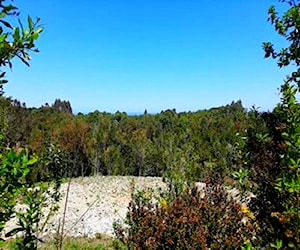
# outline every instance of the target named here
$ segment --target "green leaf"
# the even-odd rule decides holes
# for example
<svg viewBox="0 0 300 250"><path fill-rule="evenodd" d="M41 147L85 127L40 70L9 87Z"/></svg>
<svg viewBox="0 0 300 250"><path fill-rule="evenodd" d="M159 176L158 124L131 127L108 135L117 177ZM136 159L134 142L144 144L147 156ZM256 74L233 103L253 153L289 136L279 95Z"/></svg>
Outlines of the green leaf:
<svg viewBox="0 0 300 250"><path fill-rule="evenodd" d="M23 29L22 33L24 38L26 38L29 34L30 33L28 29Z"/></svg>
<svg viewBox="0 0 300 250"><path fill-rule="evenodd" d="M13 10L17 10L18 8L17 7L12 5L13 4L11 4L7 6L3 6L4 13L5 12L7 13Z"/></svg>
<svg viewBox="0 0 300 250"><path fill-rule="evenodd" d="M5 33L3 34L1 34L0 37L0 43L4 41L7 37L7 34Z"/></svg>
<svg viewBox="0 0 300 250"><path fill-rule="evenodd" d="M16 43L17 42L20 40L20 28L18 27L16 27L14 31L13 37Z"/></svg>
<svg viewBox="0 0 300 250"><path fill-rule="evenodd" d="M38 160L37 158L31 158L27 163L27 165L31 165L35 164Z"/></svg>
<svg viewBox="0 0 300 250"><path fill-rule="evenodd" d="M28 26L30 31L33 30L33 23L32 19L28 14Z"/></svg>
<svg viewBox="0 0 300 250"><path fill-rule="evenodd" d="M33 41L38 39L39 35L40 34L36 32L34 33L30 36L30 40Z"/></svg>
<svg viewBox="0 0 300 250"><path fill-rule="evenodd" d="M6 13L2 12L0 14L0 18L4 18L6 15Z"/></svg>
<svg viewBox="0 0 300 250"><path fill-rule="evenodd" d="M16 155L14 151L12 150L10 150L7 156L9 161L9 162L13 162L16 158Z"/></svg>
<svg viewBox="0 0 300 250"><path fill-rule="evenodd" d="M43 32L44 28L43 30L43 27L39 27L35 30L35 33L41 34L39 33Z"/></svg>

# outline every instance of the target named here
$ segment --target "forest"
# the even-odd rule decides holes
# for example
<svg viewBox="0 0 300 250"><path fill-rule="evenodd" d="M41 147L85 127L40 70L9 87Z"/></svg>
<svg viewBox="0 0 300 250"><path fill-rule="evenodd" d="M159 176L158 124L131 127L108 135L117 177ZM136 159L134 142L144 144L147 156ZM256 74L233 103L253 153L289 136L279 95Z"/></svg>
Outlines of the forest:
<svg viewBox="0 0 300 250"><path fill-rule="evenodd" d="M243 250L266 249L300 249L300 111L299 97L300 83L300 5L299 1L280 1L288 9L281 17L273 5L268 9L269 20L277 33L287 40L288 47L277 51L271 42L262 43L265 57L274 59L280 67L297 65L280 87L281 100L272 111L261 111L255 107L245 109L240 99L224 106L190 112L178 112L174 109L164 110L157 114L149 114L146 109L142 115L129 115L124 112L109 113L98 111L74 114L69 100L57 99L38 108L27 108L26 104L5 95L2 86L8 83L5 70L0 75L1 96L0 102L0 245L12 236L16 237L15 249L37 249L41 240L37 235L42 226L57 210L57 203L60 199L60 187L63 181L70 181L75 177L101 175L161 176L169 185L168 193L162 193L155 204L151 193L142 192L132 195L126 219L127 227L114 225L115 232L114 249L239 249ZM12 59L17 58L28 66L31 53L38 52L34 44L43 31L39 17L35 20L28 16L26 28L20 20L15 28L7 17L19 17L18 7L0 0L0 68L12 67ZM3 236L2 231L10 218L16 218L19 226ZM232 199L226 194L227 187L239 189L239 199ZM204 198L195 186L194 182L206 182ZM63 249L63 230L55 239L57 249ZM24 211L15 208L20 204L24 205ZM49 215L44 215L44 207L49 208Z"/></svg>
<svg viewBox="0 0 300 250"><path fill-rule="evenodd" d="M6 120L2 124L4 139L3 144L10 147L26 147L34 154L46 157L52 147L61 153L68 169L61 169L67 177L87 176L96 174L111 175L160 176L165 176L169 170L174 168L180 172L191 171L190 175L197 179L203 179L207 175L214 174L223 177L234 170L237 163L237 136L246 135L247 130L256 129L260 132L268 129L263 117L269 117L271 113L260 113L254 109L248 112L243 107L241 101L233 102L229 105L195 112L179 113L174 110L168 110L152 115L146 112L142 115L129 116L124 112L117 112L113 114L97 111L86 114L80 113L76 115L72 114L71 104L67 101L56 100L52 105L45 105L39 108L26 108L25 104L9 98L1 97L1 110L6 113ZM32 170L37 173L33 181L41 181L46 178L48 169L41 165ZM255 119L261 118L261 128L255 128Z"/></svg>

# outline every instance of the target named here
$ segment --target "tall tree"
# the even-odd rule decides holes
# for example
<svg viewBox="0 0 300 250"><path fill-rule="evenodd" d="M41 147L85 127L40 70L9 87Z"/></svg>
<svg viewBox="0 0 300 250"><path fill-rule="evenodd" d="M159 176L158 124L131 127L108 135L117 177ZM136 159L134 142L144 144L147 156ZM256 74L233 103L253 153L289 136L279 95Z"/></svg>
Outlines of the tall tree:
<svg viewBox="0 0 300 250"><path fill-rule="evenodd" d="M52 106L54 109L60 112L63 112L72 114L72 109L71 105L69 101L61 101L60 99L56 99L53 105Z"/></svg>

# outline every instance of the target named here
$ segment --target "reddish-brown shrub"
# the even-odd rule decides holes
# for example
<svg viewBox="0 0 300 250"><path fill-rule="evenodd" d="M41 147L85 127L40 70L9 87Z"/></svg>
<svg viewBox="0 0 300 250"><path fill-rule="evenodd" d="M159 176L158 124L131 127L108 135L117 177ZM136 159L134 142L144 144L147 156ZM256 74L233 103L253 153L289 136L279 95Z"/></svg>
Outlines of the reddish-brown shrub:
<svg viewBox="0 0 300 250"><path fill-rule="evenodd" d="M249 222L242 222L244 215L239 204L230 199L224 189L219 185L207 185L205 198L201 198L200 194L196 188L190 188L185 191L169 204L162 206L160 204L151 202L151 198L147 198L143 195L135 196L129 207L127 218L128 230L119 231L119 236L123 238L124 242L128 245L129 249L227 249L237 249L253 236L254 229Z"/></svg>

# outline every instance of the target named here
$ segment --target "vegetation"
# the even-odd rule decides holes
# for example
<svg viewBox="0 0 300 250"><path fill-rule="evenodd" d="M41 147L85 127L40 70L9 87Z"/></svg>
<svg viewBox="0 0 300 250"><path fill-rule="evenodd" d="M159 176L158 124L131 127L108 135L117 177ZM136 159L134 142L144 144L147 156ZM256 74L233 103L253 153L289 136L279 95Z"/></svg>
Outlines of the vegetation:
<svg viewBox="0 0 300 250"><path fill-rule="evenodd" d="M66 238L64 241L64 245L62 249L65 250L106 250L115 249L117 248L115 246L119 247L117 249L122 250L126 250L127 248L120 243L111 238L104 237L92 239L90 238L76 237L78 238ZM57 248L54 242L50 241L48 242L39 244L39 249L44 250L56 250ZM16 244L16 240L11 240L7 242L3 248L5 250L15 250L19 249Z"/></svg>
<svg viewBox="0 0 300 250"><path fill-rule="evenodd" d="M300 42L300 1L282 1L288 8L281 18L273 5L269 10L269 19L277 32L287 40L288 46L277 52L269 41L264 43L265 57L276 59L279 67L292 66L296 67L283 83L280 89L282 100L272 112L260 112L254 108L250 110L244 109L240 100L229 105L202 111L178 113L174 110L166 110L152 116L146 112L139 116L129 116L123 112L113 114L97 111L87 114L73 114L70 102L57 99L52 105L46 104L39 108L26 108L26 104L0 95L0 234L9 219L16 215L19 226L6 234L6 238L21 233L21 237L9 243L5 247L20 249L37 249L39 239L38 235L49 218L57 209L56 204L60 197L59 189L62 177L88 176L93 174L114 175L163 176L169 186L169 191L156 198L150 191L134 194L128 210L127 221L128 227L124 228L114 225L118 239L110 246L118 249L204 249L300 249L300 180L299 176L300 160L300 105L297 99L300 89ZM8 16L18 17L18 9L13 5L0 0L0 67L12 67L12 58L18 58L28 66L30 52L38 52L34 44L42 31L38 18L35 22L28 16L26 29L20 20L15 28L7 20ZM224 186L237 187L240 193L238 199L231 199ZM205 195L191 184L198 181L206 181ZM78 249L83 246L72 240L70 249ZM3 71L0 75L0 87L7 82ZM43 216L44 206L50 206L50 216ZM17 209L17 204L26 206L24 211ZM87 249L104 249L99 245ZM58 249L63 248L60 241Z"/></svg>
<svg viewBox="0 0 300 250"><path fill-rule="evenodd" d="M55 185L50 189L48 184L38 184L28 180L32 167L38 163L38 157L29 154L29 150L25 148L19 143L15 144L14 147L5 147L7 138L5 130L10 126L7 116L7 111L5 107L1 106L0 146L0 234L4 228L5 223L13 217L17 217L18 227L5 234L5 237L10 237L21 233L21 235L15 244L18 249L37 249L38 234L42 229L44 225L56 209L56 203L59 198L59 190L60 178L54 177ZM35 47L35 43L43 29L39 25L39 18L35 21L28 15L27 22L28 27L24 27L19 18L18 22L19 26L13 27L8 16L18 17L19 15L17 7L8 3L9 1L0 0L0 65L1 69L6 66L12 67L12 58L18 58L25 64L29 66L30 52L39 52ZM2 89L3 84L8 83L5 79L5 72L2 71L0 75L1 100L4 100ZM41 210L47 206L50 212L45 217L45 211ZM18 209L18 205L24 207ZM4 240L1 238L0 243Z"/></svg>
<svg viewBox="0 0 300 250"><path fill-rule="evenodd" d="M124 113L109 114L96 111L86 115L80 114L74 115L69 112L64 112L60 105L64 105L63 101L56 100L52 106L46 106L36 109L28 109L18 101L2 98L1 103L2 107L7 110L7 128L4 133L6 139L5 143L11 145L21 144L27 147L34 153L40 155L45 155L50 144L59 145L65 160L70 164L61 165L62 168L69 166L68 170L63 169L62 172L74 177L94 174L113 175L160 176L168 176L170 169L177 168L179 173L188 170L189 179L204 179L206 175L213 174L220 179L229 173L236 164L237 156L235 145L237 131L241 133L248 127L250 113L243 108L241 102L235 102L226 106L205 111L200 111L192 113L178 113L174 110L167 110L155 115L128 116ZM36 181L44 180L49 169L37 165L39 176L34 177Z"/></svg>
<svg viewBox="0 0 300 250"><path fill-rule="evenodd" d="M129 204L129 211L126 220L129 229L116 228L117 237L121 239L130 249L236 249L241 246L249 239L255 235L255 229L253 221L254 217L249 212L247 207L240 204L227 195L221 184L213 182L208 184L204 190L205 196L204 198L196 187L189 188L185 190L172 201L162 199L160 203L154 201L151 193L139 193L133 197L133 201Z"/></svg>
<svg viewBox="0 0 300 250"><path fill-rule="evenodd" d="M12 16L17 18L19 15L18 8L14 5L7 3L11 1L0 0L0 63L0 67L10 66L8 67L12 69L12 59L16 57L20 59L23 63L29 66L30 52L38 52L38 50L35 46L35 42L38 38L43 29L39 24L40 20L39 18L35 21L28 15L28 27L24 27L22 22L18 19L19 26L14 27L8 17ZM5 79L5 72L0 73L0 82L1 94L2 92L2 85L8 82Z"/></svg>

